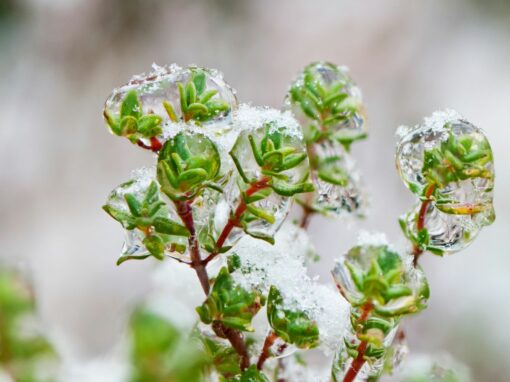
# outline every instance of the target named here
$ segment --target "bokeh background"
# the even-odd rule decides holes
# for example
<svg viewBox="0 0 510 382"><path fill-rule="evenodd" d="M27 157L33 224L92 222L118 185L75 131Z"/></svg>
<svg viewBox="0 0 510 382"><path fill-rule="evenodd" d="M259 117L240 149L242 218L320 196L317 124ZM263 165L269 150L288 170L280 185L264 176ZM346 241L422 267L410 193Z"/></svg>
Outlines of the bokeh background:
<svg viewBox="0 0 510 382"><path fill-rule="evenodd" d="M120 227L100 209L109 191L128 178L131 170L151 162L149 154L109 135L101 119L102 104L113 87L124 83L133 74L149 70L152 63L194 63L222 70L242 102L280 107L289 82L306 63L319 59L347 65L364 94L369 118L370 140L354 145L353 152L371 198L371 214L363 222L313 220L310 230L323 261L313 266L310 274L320 274L322 282L331 282L328 273L334 258L354 243L359 229L382 230L394 241L402 240L396 218L411 207L415 199L403 186L394 167L394 131L399 124L414 124L436 109L454 108L486 131L494 149L497 173L496 196L497 223L483 231L476 242L462 253L442 259L427 255L422 262L431 282L432 297L428 311L405 322L412 351L433 353L444 349L470 366L477 381L507 381L510 370L506 349L510 339L510 256L508 243L510 231L510 134L510 2L506 0L412 0L251 0L174 0L0 0L0 260L25 268L36 287L41 315L51 331L67 342L76 356L86 360L109 352L119 336L131 306L148 291L154 262L129 262L117 268L114 264L123 240Z"/></svg>

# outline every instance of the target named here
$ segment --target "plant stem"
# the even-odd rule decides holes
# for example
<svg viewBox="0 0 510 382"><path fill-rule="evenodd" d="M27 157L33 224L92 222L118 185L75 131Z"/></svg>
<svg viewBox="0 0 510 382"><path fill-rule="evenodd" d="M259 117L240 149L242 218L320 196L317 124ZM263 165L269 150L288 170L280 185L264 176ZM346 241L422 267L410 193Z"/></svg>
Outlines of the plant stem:
<svg viewBox="0 0 510 382"><path fill-rule="evenodd" d="M359 372L363 366L365 362L365 354L368 344L366 341L361 341L357 349L358 356L352 361L348 371L345 376L343 382L350 382L354 381ZM362 306L362 312L360 317L357 322L357 324L363 323L367 320L369 315L373 308L372 303L367 303Z"/></svg>
<svg viewBox="0 0 510 382"><path fill-rule="evenodd" d="M175 201L176 209L182 221L190 233L188 241L190 250L191 266L195 271L198 277L205 294L208 295L210 288L208 275L200 255L200 250L193 219L191 204L192 200L187 201Z"/></svg>
<svg viewBox="0 0 510 382"><path fill-rule="evenodd" d="M435 189L435 185L431 184L428 187L425 194L426 199L422 203L418 214L417 225L417 232L421 231L425 226L425 220L428 208L431 202L430 196L431 197ZM423 254L424 250L414 244L413 253L412 253L414 257L413 261L413 265L416 267L418 264L419 257Z"/></svg>
<svg viewBox="0 0 510 382"><path fill-rule="evenodd" d="M194 224L191 205L192 200L186 201L174 201L177 212L184 224L190 233L189 243L191 262L191 266L195 271L205 294L208 296L210 289L209 279L205 265L201 259L199 245ZM249 355L241 332L237 330L227 327L222 323L218 321L213 324L213 329L217 335L228 340L232 346L240 356L240 366L243 371L250 366L250 362Z"/></svg>
<svg viewBox="0 0 510 382"><path fill-rule="evenodd" d="M247 208L247 204L242 197L234 213L234 217L230 217L225 226L220 234L216 243L216 247L218 250L212 253L201 262L206 265L218 255L223 247L225 242L230 234L233 228L239 226L241 218ZM246 196L251 196L257 192L268 187L269 178L265 177L251 184L245 192Z"/></svg>
<svg viewBox="0 0 510 382"><path fill-rule="evenodd" d="M156 138L155 137L151 137L150 140L150 145L145 144L142 140L139 140L136 142L138 146L148 150L150 150L154 152L158 152L160 151L162 147L162 143Z"/></svg>
<svg viewBox="0 0 510 382"><path fill-rule="evenodd" d="M303 210L303 212L300 223L301 228L307 229L311 218L315 212L309 205L313 202L314 194L313 192L304 195L304 201L301 205ZM314 143L306 144L306 148L308 156L311 169L312 169L311 173L314 181L316 180L316 174L313 170L315 168L316 158L317 155L315 150Z"/></svg>
<svg viewBox="0 0 510 382"><path fill-rule="evenodd" d="M273 344L278 337L273 331L270 331L266 338L264 342L263 347L258 360L257 364L257 368L258 370L262 370L264 364L267 359L269 358L270 354L270 349Z"/></svg>
<svg viewBox="0 0 510 382"><path fill-rule="evenodd" d="M314 212L313 210L308 207L308 206L303 204L302 206L303 212L299 226L304 229L307 229L311 218Z"/></svg>
<svg viewBox="0 0 510 382"><path fill-rule="evenodd" d="M240 367L243 371L247 369L250 365L250 359L245 342L241 333L237 330L227 327L222 323L218 321L214 321L212 325L213 330L219 337L228 339L228 340L234 349L240 357Z"/></svg>

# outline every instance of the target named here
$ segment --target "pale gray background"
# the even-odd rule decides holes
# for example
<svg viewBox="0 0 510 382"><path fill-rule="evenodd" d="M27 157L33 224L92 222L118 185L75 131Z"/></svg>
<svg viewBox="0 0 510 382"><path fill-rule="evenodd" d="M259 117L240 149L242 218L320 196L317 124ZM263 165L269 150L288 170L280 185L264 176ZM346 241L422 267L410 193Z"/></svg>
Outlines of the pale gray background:
<svg viewBox="0 0 510 382"><path fill-rule="evenodd" d="M479 381L504 381L510 367L505 349L509 342L510 288L508 245L510 230L509 122L510 118L510 11L506 1L318 0L196 1L0 0L0 257L8 263L23 264L36 284L42 317L51 328L67 338L84 358L107 352L118 337L126 312L148 289L152 261L114 266L123 239L120 227L99 208L110 190L128 177L131 170L151 161L149 154L107 134L101 118L102 103L113 87L124 83L132 74L149 70L152 63L193 63L222 69L228 82L238 90L239 100L279 107L290 80L309 61L323 59L347 65L364 92L370 123L370 140L354 145L354 153L372 196L372 213L365 222L353 224L315 219L310 228L323 260L311 270L328 283L332 259L355 242L357 229L384 230L395 242L401 238L396 218L412 206L413 197L403 186L394 168L394 129L400 124L414 124L437 108L453 107L485 130L494 148L497 172L496 201L497 220L468 250L443 260L427 255L423 262L433 290L430 307L423 315L406 321L412 350L433 352L443 348L471 366Z"/></svg>

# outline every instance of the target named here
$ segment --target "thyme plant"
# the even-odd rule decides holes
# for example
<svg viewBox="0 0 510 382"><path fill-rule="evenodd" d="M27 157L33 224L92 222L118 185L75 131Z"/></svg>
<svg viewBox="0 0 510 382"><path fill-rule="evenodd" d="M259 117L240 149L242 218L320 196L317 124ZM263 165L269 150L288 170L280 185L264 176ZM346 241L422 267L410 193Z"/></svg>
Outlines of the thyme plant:
<svg viewBox="0 0 510 382"><path fill-rule="evenodd" d="M334 357L324 380L343 381L376 381L398 363L402 318L426 309L430 289L418 259L426 252L438 255L460 251L474 239L482 227L494 221L492 202L494 171L491 148L483 132L453 111L435 113L415 128L400 128L396 159L398 170L406 186L418 197L417 206L399 220L404 234L411 244L403 251L389 244L382 235L367 236L338 259L331 274L341 297L306 277L306 257L293 258L301 249L290 248L304 236L311 217L320 214L334 219L346 215L363 216L366 204L350 153L351 144L367 137L365 114L360 92L345 68L320 61L307 66L290 87L281 110L237 104L235 94L217 71L196 67L155 67L152 73L135 76L130 82L114 91L105 103L104 117L110 132L154 154L154 166L136 171L132 179L114 189L103 209L125 229L126 241L117 263L151 258L162 261L176 261L193 269L204 294L202 303L196 307L196 323L191 333L184 333L150 309L141 307L131 317L132 381L292 381L313 379L293 375L292 365L302 365L301 352L333 343ZM295 200L304 213L297 227L284 223L294 233L286 239L278 232ZM323 317L336 304L347 312Z"/></svg>

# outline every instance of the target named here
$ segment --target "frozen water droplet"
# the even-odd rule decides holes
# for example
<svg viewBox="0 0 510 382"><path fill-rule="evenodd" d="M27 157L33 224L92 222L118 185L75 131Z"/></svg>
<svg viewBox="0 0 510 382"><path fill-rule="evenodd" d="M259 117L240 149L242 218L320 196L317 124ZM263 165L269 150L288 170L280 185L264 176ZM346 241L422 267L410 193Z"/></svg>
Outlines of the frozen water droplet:
<svg viewBox="0 0 510 382"><path fill-rule="evenodd" d="M332 273L336 283L341 293L348 301L357 305L363 302L369 302L379 314L398 315L405 314L422 309L428 297L428 285L425 276L421 270L412 266L412 257L408 255L402 255L386 244L382 244L380 235L376 235L374 238L354 247L338 259ZM392 291L397 289L406 292L394 295ZM391 282L386 278L391 274ZM381 280L380 284L375 280Z"/></svg>
<svg viewBox="0 0 510 382"><path fill-rule="evenodd" d="M300 122L304 130L306 140L311 142L315 141L314 137L321 134L347 145L366 136L365 119L360 90L349 76L347 68L324 62L318 62L308 65L292 84L285 102L286 107L291 109Z"/></svg>
<svg viewBox="0 0 510 382"><path fill-rule="evenodd" d="M105 103L105 116L108 115L114 122L121 123L120 116L123 102L131 91L135 91L142 110L135 110L142 115L157 115L162 118L163 124L170 122L187 121L192 119L203 125L220 123L226 124L230 123L233 112L237 109L237 101L233 91L223 79L221 73L214 70L192 66L181 68L174 64L167 66L158 66L154 64L152 72L148 74L144 73L133 77L127 84L115 89ZM188 94L187 105L182 105L178 86L179 82L185 87L190 83L196 84L193 96ZM194 80L196 73L203 74L203 81ZM169 104L175 116L170 118ZM112 130L114 134L121 135L116 132Z"/></svg>
<svg viewBox="0 0 510 382"><path fill-rule="evenodd" d="M427 229L430 239L429 247L446 252L447 253L454 253L463 249L469 245L476 237L480 231L482 225L480 219L485 220L484 214L464 215L460 215L445 213L438 209L434 202L431 202L427 208L423 227ZM405 220L407 228L412 235L417 236L417 217L421 208L421 203L418 203L414 209L406 215Z"/></svg>
<svg viewBox="0 0 510 382"><path fill-rule="evenodd" d="M481 214L479 221L481 225L487 225L492 222L494 215L492 205L494 181L494 167L492 153L489 143L482 130L465 120L456 112L449 110L442 112L436 112L422 124L410 130L402 137L397 146L396 163L401 177L408 188L413 192L419 195L423 194L426 187L432 185L435 190L433 197L437 202L437 207L446 213L464 215Z"/></svg>
<svg viewBox="0 0 510 382"><path fill-rule="evenodd" d="M360 183L361 183L360 177L355 168L354 162L350 156L338 143L329 141L324 141L309 148L309 154L312 170L311 176L316 190L312 193L303 194L298 196L300 202L314 210L329 216L334 217L350 214L360 217L365 216L367 203L366 199L362 192Z"/></svg>
<svg viewBox="0 0 510 382"><path fill-rule="evenodd" d="M144 199L151 183L155 182L155 168L142 168L137 170L133 171L131 180L122 184L111 192L107 200L106 205L110 214L124 226L125 230L125 242L122 249L121 257L130 258L143 258L149 256L149 252L146 248L143 242L147 233L153 231L153 227L144 226L144 231L133 222L133 217L126 199L126 195L132 195L140 204ZM176 236L163 234L159 234L165 245L165 249L169 254L181 257L187 242L187 238ZM176 211L173 203L168 203L160 207L156 216L181 224L181 221ZM162 196L157 185L156 197L160 200Z"/></svg>
<svg viewBox="0 0 510 382"><path fill-rule="evenodd" d="M272 238L290 210L291 198L276 192L277 188L286 189L308 181L308 164L300 127L296 120L288 113L283 113L274 109L244 106L240 109L235 121L240 133L230 153L236 164L237 169L225 191L225 198L231 209L230 215L239 219L239 213L243 213L243 219L242 224L246 232L256 237ZM293 159L299 159L294 166L285 167L284 160L288 158ZM229 241L231 244L241 236L233 234ZM238 207L248 200L245 210Z"/></svg>

